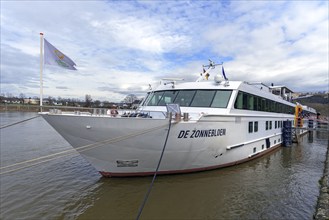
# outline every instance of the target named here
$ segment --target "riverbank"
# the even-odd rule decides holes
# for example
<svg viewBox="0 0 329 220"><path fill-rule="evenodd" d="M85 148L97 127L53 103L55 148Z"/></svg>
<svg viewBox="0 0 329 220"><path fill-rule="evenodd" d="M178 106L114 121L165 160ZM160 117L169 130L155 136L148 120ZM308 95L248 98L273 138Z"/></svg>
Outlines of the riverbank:
<svg viewBox="0 0 329 220"><path fill-rule="evenodd" d="M45 105L47 106L42 106L42 110L41 107L39 105L23 104L0 104L0 112L8 111L11 112L37 112L48 111L51 109L59 109L63 111L73 111L77 110L82 111L90 111L94 109L92 108L81 107L65 106L51 106Z"/></svg>
<svg viewBox="0 0 329 220"><path fill-rule="evenodd" d="M16 111L33 112L39 112L40 108L41 107L37 105L23 104L0 104L0 111Z"/></svg>
<svg viewBox="0 0 329 220"><path fill-rule="evenodd" d="M321 178L319 182L320 184L320 193L317 204L316 211L314 215L314 219L317 220L328 220L329 218L329 139L328 141L328 145L327 149L326 158L325 164L323 177Z"/></svg>

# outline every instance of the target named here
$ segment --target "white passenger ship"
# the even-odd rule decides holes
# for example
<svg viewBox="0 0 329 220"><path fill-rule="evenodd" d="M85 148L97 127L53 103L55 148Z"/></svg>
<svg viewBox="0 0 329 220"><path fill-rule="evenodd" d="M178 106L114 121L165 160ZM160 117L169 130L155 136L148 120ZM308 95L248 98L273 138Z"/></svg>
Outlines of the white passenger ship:
<svg viewBox="0 0 329 220"><path fill-rule="evenodd" d="M132 176L151 175L155 172L161 153L165 149L158 174L186 173L214 169L238 164L259 157L279 147L282 142L282 129L283 121L289 120L294 121L295 108L296 104L290 103L292 91L284 86L267 86L261 83L251 83L239 81L229 81L221 75L210 76L208 81L209 72L215 69L215 64L211 62L207 70L197 82L189 82L179 83L172 79L163 80L157 88L149 92L144 101L134 114L127 114L113 115L104 113L88 114L80 112L66 113L56 110L41 114L50 125L59 133L104 176ZM176 104L173 118L167 116L173 106L167 104ZM315 115L315 110L308 108L303 113Z"/></svg>

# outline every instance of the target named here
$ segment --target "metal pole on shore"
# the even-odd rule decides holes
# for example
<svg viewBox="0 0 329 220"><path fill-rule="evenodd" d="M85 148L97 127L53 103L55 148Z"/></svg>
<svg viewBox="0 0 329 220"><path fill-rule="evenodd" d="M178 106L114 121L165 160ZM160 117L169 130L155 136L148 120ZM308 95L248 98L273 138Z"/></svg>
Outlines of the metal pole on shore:
<svg viewBox="0 0 329 220"><path fill-rule="evenodd" d="M42 112L43 96L43 33L40 33L40 112Z"/></svg>

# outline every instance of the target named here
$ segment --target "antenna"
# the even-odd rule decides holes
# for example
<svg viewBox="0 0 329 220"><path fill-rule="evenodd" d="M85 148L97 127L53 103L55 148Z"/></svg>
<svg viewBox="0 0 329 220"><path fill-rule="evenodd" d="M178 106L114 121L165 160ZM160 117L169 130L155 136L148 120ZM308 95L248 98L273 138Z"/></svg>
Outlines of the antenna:
<svg viewBox="0 0 329 220"><path fill-rule="evenodd" d="M223 65L223 62L217 64L213 61L209 59L209 65L203 65L203 67L207 67L209 69L210 68L214 69L216 67L214 66Z"/></svg>

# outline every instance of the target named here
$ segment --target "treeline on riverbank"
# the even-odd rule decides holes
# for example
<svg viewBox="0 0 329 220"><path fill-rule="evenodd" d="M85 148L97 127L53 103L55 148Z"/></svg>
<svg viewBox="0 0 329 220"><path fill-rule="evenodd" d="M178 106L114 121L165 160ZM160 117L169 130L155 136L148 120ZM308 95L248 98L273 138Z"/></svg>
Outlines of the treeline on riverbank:
<svg viewBox="0 0 329 220"><path fill-rule="evenodd" d="M316 109L316 111L320 113L322 117L329 117L329 99L327 94L318 94L310 97L300 99L296 99L295 101L301 103L302 105L306 105L315 109Z"/></svg>
<svg viewBox="0 0 329 220"><path fill-rule="evenodd" d="M59 109L63 111L72 111L76 110L85 111L91 111L92 109L93 108L79 107L61 106L42 106L42 110L41 107L39 105L23 104L0 104L0 111L15 111L34 112L48 111L51 109Z"/></svg>

